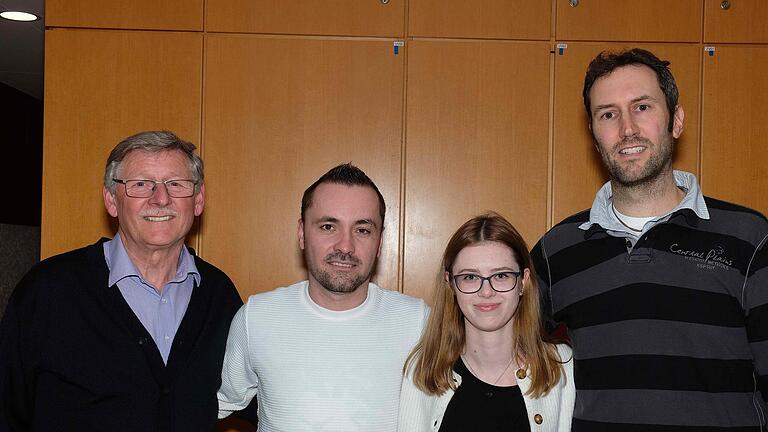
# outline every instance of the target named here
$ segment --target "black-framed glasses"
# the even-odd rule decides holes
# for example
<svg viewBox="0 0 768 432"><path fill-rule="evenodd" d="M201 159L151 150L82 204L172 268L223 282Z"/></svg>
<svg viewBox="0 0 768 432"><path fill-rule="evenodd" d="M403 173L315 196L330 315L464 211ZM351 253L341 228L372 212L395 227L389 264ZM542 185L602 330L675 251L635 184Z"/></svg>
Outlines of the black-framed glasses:
<svg viewBox="0 0 768 432"><path fill-rule="evenodd" d="M450 275L456 288L461 292L467 294L472 294L481 290L484 282L487 281L493 290L497 292L507 292L513 290L516 286L519 278L522 272L518 271L506 271L493 274L487 277L471 273L464 273L456 275Z"/></svg>
<svg viewBox="0 0 768 432"><path fill-rule="evenodd" d="M114 178L112 180L125 186L127 196L137 198L147 198L152 196L158 184L164 184L169 196L175 198L183 198L192 197L195 192L195 188L198 182L194 180L186 179L172 179L164 181L157 181L145 179L134 179L126 180Z"/></svg>

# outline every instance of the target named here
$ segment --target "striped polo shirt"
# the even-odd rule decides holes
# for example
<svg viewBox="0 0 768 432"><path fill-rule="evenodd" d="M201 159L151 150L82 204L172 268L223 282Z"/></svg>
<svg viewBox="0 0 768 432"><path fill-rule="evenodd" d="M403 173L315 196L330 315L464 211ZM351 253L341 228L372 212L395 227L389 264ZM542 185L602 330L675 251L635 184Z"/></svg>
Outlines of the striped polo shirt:
<svg viewBox="0 0 768 432"><path fill-rule="evenodd" d="M677 184L688 191L683 204L669 214L647 224L640 236L623 233L618 223L599 222L589 210L567 218L544 235L532 252L539 277L544 313L549 328L563 322L573 343L576 393L573 432L738 431L765 431L766 397L768 393L768 249L765 245L768 232L766 217L750 209L702 196L692 174L675 172ZM609 207L610 194L603 194L603 200L596 200L592 213Z"/></svg>

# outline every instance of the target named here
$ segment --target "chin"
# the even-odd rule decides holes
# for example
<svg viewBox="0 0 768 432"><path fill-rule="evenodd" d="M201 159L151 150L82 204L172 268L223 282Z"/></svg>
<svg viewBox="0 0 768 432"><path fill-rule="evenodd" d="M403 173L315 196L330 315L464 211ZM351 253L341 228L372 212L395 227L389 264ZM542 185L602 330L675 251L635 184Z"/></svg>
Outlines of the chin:
<svg viewBox="0 0 768 432"><path fill-rule="evenodd" d="M166 238L156 238L146 239L145 243L157 249L169 248L184 243L184 238L179 239L175 237L168 237Z"/></svg>
<svg viewBox="0 0 768 432"><path fill-rule="evenodd" d="M501 323L495 323L497 322L489 323L488 322L482 323L469 323L476 329L483 332L494 332L504 327Z"/></svg>

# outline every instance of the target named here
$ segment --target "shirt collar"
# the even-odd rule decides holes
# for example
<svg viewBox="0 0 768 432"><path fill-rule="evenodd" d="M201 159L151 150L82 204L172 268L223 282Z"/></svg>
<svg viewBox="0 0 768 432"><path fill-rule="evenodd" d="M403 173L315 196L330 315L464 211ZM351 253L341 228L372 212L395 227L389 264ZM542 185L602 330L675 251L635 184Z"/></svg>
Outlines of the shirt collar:
<svg viewBox="0 0 768 432"><path fill-rule="evenodd" d="M677 186L687 193L673 210L666 214L653 218L653 223L681 210L690 210L700 219L708 220L710 218L706 204L695 175L687 172L674 170L673 175ZM606 230L621 232L628 232L628 229L621 224L612 209L612 192L611 181L605 183L596 195L591 208L589 221L582 224L578 228L586 231L595 226L599 226Z"/></svg>
<svg viewBox="0 0 768 432"><path fill-rule="evenodd" d="M109 269L108 286L112 286L122 279L129 277L137 277L143 283L151 286L142 276L128 255L118 232L113 239L108 241L103 244L105 258ZM176 274L168 283L179 283L184 281L191 275L194 279L196 286L200 284L201 276L195 264L193 255L188 251L187 246L182 246Z"/></svg>

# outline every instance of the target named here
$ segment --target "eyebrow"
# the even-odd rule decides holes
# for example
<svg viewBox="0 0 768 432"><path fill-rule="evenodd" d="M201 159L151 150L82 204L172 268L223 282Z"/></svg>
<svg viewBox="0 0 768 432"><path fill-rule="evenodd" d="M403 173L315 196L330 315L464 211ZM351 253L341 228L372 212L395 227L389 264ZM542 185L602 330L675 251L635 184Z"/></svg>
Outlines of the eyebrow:
<svg viewBox="0 0 768 432"><path fill-rule="evenodd" d="M339 223L341 222L338 218L330 216L325 216L318 219L315 223ZM354 225L370 225L376 228L378 228L377 224L371 219L362 219L355 221Z"/></svg>
<svg viewBox="0 0 768 432"><path fill-rule="evenodd" d="M633 99L631 102L634 103L647 100L656 101L656 98L653 97L649 95L643 95Z"/></svg>
<svg viewBox="0 0 768 432"><path fill-rule="evenodd" d="M635 98L630 101L630 103L635 103L648 100L655 101L657 99L649 95L642 95L640 96ZM595 112L599 111L603 109L610 108L616 106L616 104L610 103L612 104L607 104L599 105L595 106L593 112Z"/></svg>
<svg viewBox="0 0 768 432"><path fill-rule="evenodd" d="M339 221L339 219L334 217L328 216L323 216L315 221L315 223L326 223L324 222L338 223Z"/></svg>
<svg viewBox="0 0 768 432"><path fill-rule="evenodd" d="M519 272L523 270L515 270L510 267L506 266L502 267L494 268L490 270L492 275L493 274L494 274L507 271ZM456 274L460 274L468 272L471 273L479 273L481 272L477 269L471 268L466 268L458 271Z"/></svg>
<svg viewBox="0 0 768 432"><path fill-rule="evenodd" d="M356 221L355 225L370 225L374 227L374 228L378 228L377 224L371 219L361 219L357 221Z"/></svg>

